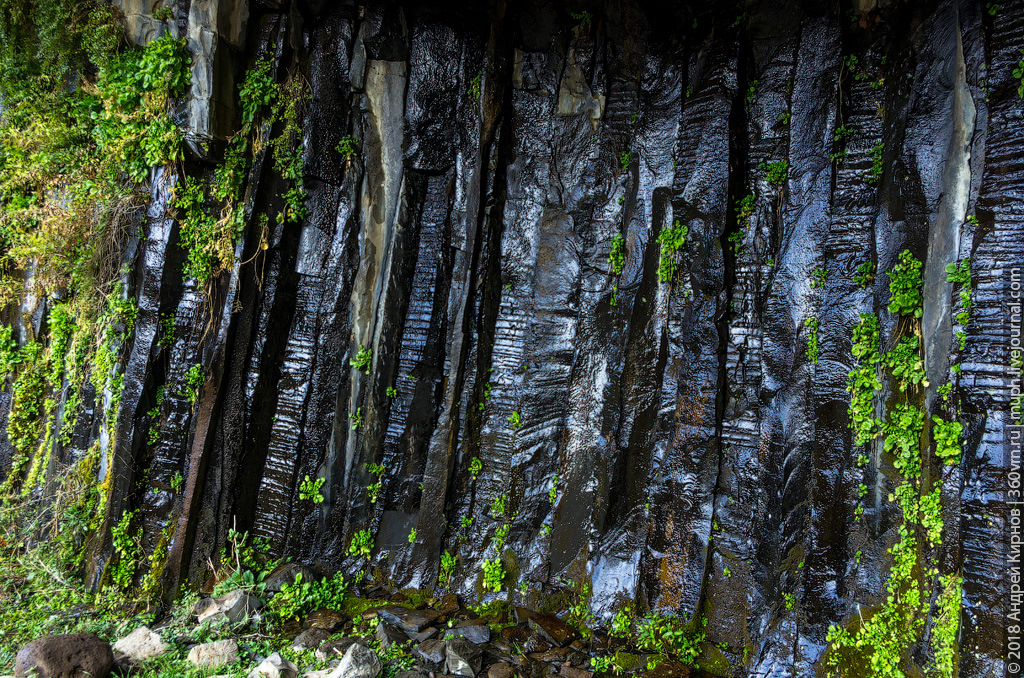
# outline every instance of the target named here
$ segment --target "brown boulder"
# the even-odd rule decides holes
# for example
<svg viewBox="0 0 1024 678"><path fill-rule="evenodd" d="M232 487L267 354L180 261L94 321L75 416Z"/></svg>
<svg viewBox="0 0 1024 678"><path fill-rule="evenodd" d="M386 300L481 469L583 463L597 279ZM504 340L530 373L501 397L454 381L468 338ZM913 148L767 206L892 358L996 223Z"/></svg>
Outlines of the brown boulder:
<svg viewBox="0 0 1024 678"><path fill-rule="evenodd" d="M83 633L49 636L34 640L24 646L17 654L15 665L15 675L20 678L106 678L115 664L110 644L93 634Z"/></svg>
<svg viewBox="0 0 1024 678"><path fill-rule="evenodd" d="M529 626L553 645L560 646L566 645L578 637L577 632L571 627L553 614L547 613L532 616L529 620Z"/></svg>

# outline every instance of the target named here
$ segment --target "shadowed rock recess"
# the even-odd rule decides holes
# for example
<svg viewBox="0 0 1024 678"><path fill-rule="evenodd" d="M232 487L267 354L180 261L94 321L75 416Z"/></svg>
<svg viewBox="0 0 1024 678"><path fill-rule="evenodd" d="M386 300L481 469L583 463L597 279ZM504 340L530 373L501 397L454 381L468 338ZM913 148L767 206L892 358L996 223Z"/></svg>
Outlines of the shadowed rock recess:
<svg viewBox="0 0 1024 678"><path fill-rule="evenodd" d="M110 532L130 513L165 596L207 582L233 531L268 541L270 555L381 585L437 591L443 553L458 558L446 589L467 601L505 600L539 610L569 589L583 592L598 623L608 623L627 602L700 623L723 660L714 673L739 676L823 676L833 626L853 634L884 605L908 528L913 586L919 589L916 626L901 655L925 675L1002 676L1006 666L1009 430L1020 410L1011 410L1012 269L1024 266L1024 81L1013 74L1024 48L1024 2L945 1L828 3L520 2L175 1L171 19L154 19L150 3L123 1L129 37L141 44L167 31L187 39L192 78L173 115L185 138L183 161L151 170L149 207L137 214L123 253L122 294L138 303L137 318L117 349L118 399L86 383L72 434L59 436L67 381L34 455L47 455L30 491L41 498L99 441L100 516L84 543L86 582L102 587L115 550ZM205 285L188 276L174 186L211 184L243 123L238 86L262 63L294 115L254 124L231 265ZM45 331L50 296L28 294L4 314L20 344ZM890 281L905 249L921 262L918 313L891 305ZM916 476L899 465L897 410L907 401L923 419ZM288 123L294 128L304 210L288 213L296 178L284 176L271 143ZM862 364L880 380L868 393L868 436L857 446L848 376ZM907 387L888 362L901 340L914 341L924 378ZM936 529L899 499L900 485L941 501ZM938 453L936 418L962 424L955 464ZM876 314L876 364L853 352L864 314ZM969 323L958 319L964 282L950 281L947 265L967 258ZM10 474L16 448L0 435L0 478ZM938 630L952 615L955 641L943 651ZM5 423L13 403L9 386L0 398ZM483 575L500 558L500 587ZM369 535L369 562L352 544ZM952 673L932 672L947 651Z"/></svg>

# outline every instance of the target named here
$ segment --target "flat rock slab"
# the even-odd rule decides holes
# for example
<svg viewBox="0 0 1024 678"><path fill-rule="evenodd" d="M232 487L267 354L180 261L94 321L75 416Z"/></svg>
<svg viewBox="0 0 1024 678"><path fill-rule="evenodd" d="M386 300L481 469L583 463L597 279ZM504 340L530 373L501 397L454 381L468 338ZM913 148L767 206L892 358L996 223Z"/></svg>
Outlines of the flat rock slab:
<svg viewBox="0 0 1024 678"><path fill-rule="evenodd" d="M477 645L464 638L457 638L446 642L446 658L445 669L447 673L465 678L474 678L480 671L482 666L483 652Z"/></svg>
<svg viewBox="0 0 1024 678"><path fill-rule="evenodd" d="M383 666L376 653L359 643L353 643L346 652L339 664L328 678L375 678L383 671Z"/></svg>
<svg viewBox="0 0 1024 678"><path fill-rule="evenodd" d="M83 633L48 636L31 641L18 652L15 663L15 677L22 678L32 676L36 678L106 678L114 666L114 656L109 644L94 634Z"/></svg>
<svg viewBox="0 0 1024 678"><path fill-rule="evenodd" d="M592 678L594 674L592 671L582 669L571 666L561 666L560 675L566 678ZM673 674L674 676L681 674Z"/></svg>
<svg viewBox="0 0 1024 678"><path fill-rule="evenodd" d="M167 646L159 635L147 627L143 626L136 629L127 636L117 641L113 646L113 651L134 661L146 661L167 651Z"/></svg>
<svg viewBox="0 0 1024 678"><path fill-rule="evenodd" d="M549 613L533 615L529 620L529 626L551 644L559 646L564 646L577 638L578 634L574 629L553 614Z"/></svg>
<svg viewBox="0 0 1024 678"><path fill-rule="evenodd" d="M209 668L217 668L235 662L238 658L238 644L234 639L210 642L198 645L190 649L187 657L188 661L198 666Z"/></svg>
<svg viewBox="0 0 1024 678"><path fill-rule="evenodd" d="M406 636L411 640L417 643L420 643L426 640L432 639L438 635L438 629L434 627L430 627L418 633L406 633Z"/></svg>
<svg viewBox="0 0 1024 678"><path fill-rule="evenodd" d="M439 615L436 611L430 609L414 610L399 606L388 606L377 609L377 614L379 618L399 628L407 633L418 633L437 619Z"/></svg>
<svg viewBox="0 0 1024 678"><path fill-rule="evenodd" d="M449 640L461 637L466 639L478 645L489 642L491 636L490 627L483 625L471 625L467 626L459 626L445 630L444 639Z"/></svg>

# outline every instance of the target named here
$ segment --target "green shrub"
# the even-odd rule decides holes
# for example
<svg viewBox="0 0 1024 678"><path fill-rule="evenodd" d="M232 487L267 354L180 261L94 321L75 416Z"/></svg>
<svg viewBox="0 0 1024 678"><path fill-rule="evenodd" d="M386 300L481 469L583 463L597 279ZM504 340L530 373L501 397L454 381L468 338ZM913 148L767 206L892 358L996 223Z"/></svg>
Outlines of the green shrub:
<svg viewBox="0 0 1024 678"><path fill-rule="evenodd" d="M330 577L324 577L318 582L304 581L301 574L297 574L293 583L283 585L280 592L271 599L270 608L275 617L282 622L301 619L312 611L323 608L338 611L342 609L347 586L342 573L339 572Z"/></svg>

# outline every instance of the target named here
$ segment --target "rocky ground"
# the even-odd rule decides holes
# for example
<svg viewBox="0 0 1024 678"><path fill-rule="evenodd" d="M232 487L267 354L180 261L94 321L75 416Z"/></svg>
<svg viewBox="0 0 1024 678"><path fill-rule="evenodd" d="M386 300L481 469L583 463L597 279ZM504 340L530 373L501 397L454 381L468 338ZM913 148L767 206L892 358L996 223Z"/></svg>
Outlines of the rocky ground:
<svg viewBox="0 0 1024 678"><path fill-rule="evenodd" d="M340 610L320 606L283 623L272 613L274 596L296 590L295 576L306 568L286 566L258 586L237 588L219 596L185 597L179 604L163 609L151 608L99 633L63 633L42 636L22 645L14 660L14 674L20 678L34 675L66 678L144 675L161 676L302 678L420 678L448 676L502 678L557 675L569 678L588 678L600 674L591 657L614 657L614 664L605 665L607 674L629 671L644 676L708 676L658 652L639 653L635 640L613 637L583 625L567 623L566 615L495 603L475 608L464 606L454 593L431 599L412 592L384 596L378 588L375 597L346 596ZM82 608L61 613L68 620L67 628L83 628L73 623L91 614Z"/></svg>

